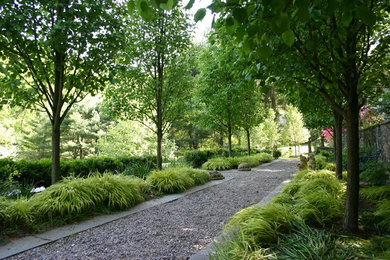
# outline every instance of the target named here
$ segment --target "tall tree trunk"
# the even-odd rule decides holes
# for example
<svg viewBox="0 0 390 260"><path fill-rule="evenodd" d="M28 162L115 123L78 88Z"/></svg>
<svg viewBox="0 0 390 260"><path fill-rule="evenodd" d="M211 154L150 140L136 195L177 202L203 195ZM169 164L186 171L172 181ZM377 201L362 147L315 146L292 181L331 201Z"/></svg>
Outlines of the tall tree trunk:
<svg viewBox="0 0 390 260"><path fill-rule="evenodd" d="M335 158L336 170L336 177L341 180L342 178L342 126L343 116L338 113L338 112L334 110L334 112L333 110L335 126L334 124L334 149L335 155L334 153Z"/></svg>
<svg viewBox="0 0 390 260"><path fill-rule="evenodd" d="M60 174L60 124L59 120L55 120L52 124L52 153L51 174L51 184L55 184L58 180L60 180L61 175Z"/></svg>
<svg viewBox="0 0 390 260"><path fill-rule="evenodd" d="M247 143L247 148L248 156L250 156L251 152L250 137L250 133L249 129L246 129Z"/></svg>
<svg viewBox="0 0 390 260"><path fill-rule="evenodd" d="M324 136L321 135L320 140L320 147L325 147L325 140Z"/></svg>
<svg viewBox="0 0 390 260"><path fill-rule="evenodd" d="M228 131L228 153L229 157L232 157L232 128L230 123L229 122Z"/></svg>
<svg viewBox="0 0 390 260"><path fill-rule="evenodd" d="M157 167L160 171L162 168L162 140L163 138L162 131L158 131L157 136Z"/></svg>
<svg viewBox="0 0 390 260"><path fill-rule="evenodd" d="M309 154L312 153L311 141L311 137L309 137L308 140L308 152Z"/></svg>
<svg viewBox="0 0 390 260"><path fill-rule="evenodd" d="M348 174L347 181L347 195L346 204L343 227L346 230L352 232L357 232L358 228L358 217L359 195L359 118L358 114L359 108L358 102L357 87L357 82L356 85L350 87L349 91L349 95L346 122L347 120L347 150L348 148L347 163Z"/></svg>

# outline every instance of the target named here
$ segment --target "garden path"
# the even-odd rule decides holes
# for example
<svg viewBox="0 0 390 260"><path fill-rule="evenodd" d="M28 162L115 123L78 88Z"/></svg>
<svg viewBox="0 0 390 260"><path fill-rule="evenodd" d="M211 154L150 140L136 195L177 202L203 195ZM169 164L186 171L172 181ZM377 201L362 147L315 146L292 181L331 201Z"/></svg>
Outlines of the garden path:
<svg viewBox="0 0 390 260"><path fill-rule="evenodd" d="M247 172L232 170L222 172L224 176L232 179L217 185L187 195L177 200L150 208L112 222L60 239L53 243L32 249L12 257L11 259L187 259L212 241L222 230L224 225L232 215L241 209L257 203L269 194L272 190L297 171L297 161L289 159L280 159L270 163L259 166Z"/></svg>

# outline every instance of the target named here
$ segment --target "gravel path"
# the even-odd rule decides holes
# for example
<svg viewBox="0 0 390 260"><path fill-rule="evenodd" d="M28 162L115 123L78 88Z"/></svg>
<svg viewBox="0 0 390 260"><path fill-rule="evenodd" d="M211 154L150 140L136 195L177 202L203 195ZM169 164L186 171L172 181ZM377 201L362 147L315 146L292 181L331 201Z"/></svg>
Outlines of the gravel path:
<svg viewBox="0 0 390 260"><path fill-rule="evenodd" d="M257 167L248 172L233 170L222 172L226 176L234 176L234 179L201 191L193 193L175 201L154 207L110 223L59 240L53 243L24 252L10 259L186 259L212 241L221 231L224 225L233 214L241 209L258 202L283 181L291 177L291 174L297 171L297 160L280 159L273 163Z"/></svg>

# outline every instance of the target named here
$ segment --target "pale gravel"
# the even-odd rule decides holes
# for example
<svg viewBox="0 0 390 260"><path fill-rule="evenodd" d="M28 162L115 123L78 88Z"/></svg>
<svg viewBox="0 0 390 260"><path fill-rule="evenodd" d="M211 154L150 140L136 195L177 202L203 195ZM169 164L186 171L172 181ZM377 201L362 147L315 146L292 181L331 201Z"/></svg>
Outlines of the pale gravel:
<svg viewBox="0 0 390 260"><path fill-rule="evenodd" d="M257 203L282 182L290 178L293 173L297 171L297 160L280 159L270 164L263 165L246 172L234 170L222 172L225 177L234 177L233 179L220 184L185 196L175 201L157 206L107 224L64 238L52 243L27 251L15 256L9 259L187 259L192 255L212 241L222 230L225 223L239 210L253 204Z"/></svg>

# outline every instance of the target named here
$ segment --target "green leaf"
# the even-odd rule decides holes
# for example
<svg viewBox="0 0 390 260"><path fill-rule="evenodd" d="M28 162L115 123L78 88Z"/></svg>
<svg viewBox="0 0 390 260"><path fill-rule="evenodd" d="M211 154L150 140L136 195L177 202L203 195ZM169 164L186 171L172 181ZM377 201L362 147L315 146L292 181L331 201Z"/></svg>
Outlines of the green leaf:
<svg viewBox="0 0 390 260"><path fill-rule="evenodd" d="M206 9L204 8L202 8L198 10L197 11L194 16L194 21L197 22L201 20L205 17L206 13Z"/></svg>
<svg viewBox="0 0 390 260"><path fill-rule="evenodd" d="M192 8L195 1L196 0L190 0L186 6L185 5L185 9L191 9Z"/></svg>
<svg viewBox="0 0 390 260"><path fill-rule="evenodd" d="M140 12L141 17L146 21L151 21L154 17L154 10L150 7L146 1L143 0L138 2L138 8Z"/></svg>
<svg viewBox="0 0 390 260"><path fill-rule="evenodd" d="M127 3L128 11L130 14L135 10L136 6L134 1L130 1Z"/></svg>
<svg viewBox="0 0 390 260"><path fill-rule="evenodd" d="M165 3L160 3L160 8L167 11L172 10L172 9L174 5L174 0L167 0L167 2Z"/></svg>
<svg viewBox="0 0 390 260"><path fill-rule="evenodd" d="M281 30L282 31L287 31L289 28L290 24L290 20L287 14L288 13L281 13L277 20L276 19L276 24Z"/></svg>
<svg viewBox="0 0 390 260"><path fill-rule="evenodd" d="M375 25L376 19L375 15L369 10L368 9L366 6L361 5L355 8L355 10L356 18L360 19L363 23L369 26L371 26Z"/></svg>
<svg viewBox="0 0 390 260"><path fill-rule="evenodd" d="M290 47L294 44L295 36L292 30L290 29L286 31L282 34L282 38L286 45L288 45Z"/></svg>
<svg viewBox="0 0 390 260"><path fill-rule="evenodd" d="M259 47L257 52L259 56L261 59L265 59L271 56L272 52L272 49L268 46L263 46Z"/></svg>
<svg viewBox="0 0 390 260"><path fill-rule="evenodd" d="M245 8L235 8L234 10L233 8L232 14L234 18L237 22L242 23L247 19L247 12Z"/></svg>
<svg viewBox="0 0 390 260"><path fill-rule="evenodd" d="M228 27L234 26L234 19L230 16L226 18L225 22L225 26Z"/></svg>
<svg viewBox="0 0 390 260"><path fill-rule="evenodd" d="M348 12L345 12L342 17L342 24L346 27L350 24L353 18L352 14L349 10Z"/></svg>

